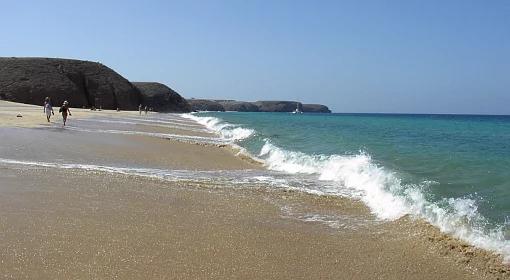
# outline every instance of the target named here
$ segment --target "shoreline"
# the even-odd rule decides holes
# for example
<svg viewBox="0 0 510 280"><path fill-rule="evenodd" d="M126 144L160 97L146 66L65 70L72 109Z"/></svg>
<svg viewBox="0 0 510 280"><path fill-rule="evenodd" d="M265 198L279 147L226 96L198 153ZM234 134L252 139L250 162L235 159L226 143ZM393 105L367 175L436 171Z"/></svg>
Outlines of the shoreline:
<svg viewBox="0 0 510 280"><path fill-rule="evenodd" d="M0 164L0 191L4 194L0 206L5 214L1 221L3 228L11 230L27 228L26 239L3 235L4 252L17 252L22 246L31 245L38 258L55 260L46 267L28 252L22 253L22 262L13 261L2 273L11 277L33 275L42 272L48 278L89 277L94 274L99 277L118 276L137 278L149 270L155 278L171 272L154 264L173 266L178 271L174 276L181 278L237 277L274 278L332 278L391 279L396 278L425 279L434 277L456 279L503 279L510 277L508 266L498 263L501 259L489 252L473 247L442 233L427 223L407 217L393 222L377 222L362 203L343 198L319 197L291 191L259 189L241 189L199 181L185 180L169 182L155 178L140 178L132 175L106 174L96 171L69 169L63 170L46 167L28 167L4 166ZM18 154L21 147L38 146L29 137L44 139L48 134L55 138L38 144L49 151L37 156L45 160L59 150L63 157L56 159L107 165L136 165L154 168L197 170L256 170L262 168L236 155L235 149L230 147L183 143L170 139L159 139L142 135L97 135L93 133L59 130L41 125L32 120L18 124L2 119L0 129L13 135L5 138L0 157L34 160L34 153ZM108 269L108 258L96 259L92 251L113 245L123 233L127 240L151 245L151 250L119 246L106 253L112 266ZM92 116L108 118L138 116L138 112L102 112L71 110L78 112L77 119ZM25 111L45 121L43 113L30 105L8 105L15 110L3 112ZM66 257L45 254L45 245L49 251L63 246ZM179 236L189 253L184 253L184 262L179 262ZM108 227L109 234L101 233L101 218L117 225ZM122 257L133 258L128 261L137 270L122 265ZM67 267L58 274L58 268L71 263L77 264L76 270ZM166 250L158 251L154 244L165 243ZM84 253L73 258L72 250L81 249ZM7 253L0 258L9 261L13 256ZM38 221L51 221L53 229ZM147 131L163 131L148 125ZM179 204L179 198L185 199L190 204ZM91 248L79 246L86 240ZM145 211L153 213L155 217L144 215ZM191 212L191 225L186 218ZM5 126L22 127L11 130ZM28 240L40 240L40 245ZM75 231L82 226L85 232ZM208 211L218 212L212 217ZM204 232L193 232L202 227ZM28 220L15 220L21 216ZM25 128L37 126L43 129ZM78 236L67 235L73 232Z"/></svg>

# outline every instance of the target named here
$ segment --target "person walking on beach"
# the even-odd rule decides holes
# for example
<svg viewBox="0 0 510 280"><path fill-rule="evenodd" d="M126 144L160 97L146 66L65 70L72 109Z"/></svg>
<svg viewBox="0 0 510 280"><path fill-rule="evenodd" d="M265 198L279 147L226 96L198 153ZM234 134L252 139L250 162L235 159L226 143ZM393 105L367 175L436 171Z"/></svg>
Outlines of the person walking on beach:
<svg viewBox="0 0 510 280"><path fill-rule="evenodd" d="M71 111L70 113L68 102L66 101L64 101L62 106L60 108L59 112L63 113L62 114L63 120L63 126L67 125L66 124L67 116L72 116Z"/></svg>
<svg viewBox="0 0 510 280"><path fill-rule="evenodd" d="M50 98L48 97L46 97L44 103L44 112L46 113L47 121L50 122L50 119L51 115L54 115L54 112L52 107Z"/></svg>
<svg viewBox="0 0 510 280"><path fill-rule="evenodd" d="M147 105L146 107L145 105L144 112L145 110L145 115L147 115L148 109Z"/></svg>
<svg viewBox="0 0 510 280"><path fill-rule="evenodd" d="M139 114L141 117L142 108L142 104L139 104L139 108L138 106L139 110Z"/></svg>

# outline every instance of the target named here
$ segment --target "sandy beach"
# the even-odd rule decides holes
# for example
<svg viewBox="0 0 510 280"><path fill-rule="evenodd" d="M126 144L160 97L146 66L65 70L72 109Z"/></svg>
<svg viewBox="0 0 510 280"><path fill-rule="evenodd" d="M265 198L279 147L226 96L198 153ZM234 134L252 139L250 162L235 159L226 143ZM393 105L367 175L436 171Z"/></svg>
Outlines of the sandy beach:
<svg viewBox="0 0 510 280"><path fill-rule="evenodd" d="M236 151L220 141L208 145L204 139L214 139L218 137L191 121L175 115L160 120L151 112L152 122L144 120L137 112L95 111L73 108L68 127L63 128L56 109L52 124L47 123L41 107L0 101L0 242L0 276L4 279L510 279L510 269L499 256L473 247L446 235L424 222L407 217L391 222L378 221L361 202L337 197L315 196L294 191L270 189L247 181L232 184L229 178L264 172L264 166L238 155Z"/></svg>
<svg viewBox="0 0 510 280"><path fill-rule="evenodd" d="M37 106L0 100L0 126L25 127L32 127L47 126L49 125L44 115L43 106ZM117 116L121 115L128 116L136 116L139 112L129 112L125 111L121 112L117 112L112 110L92 111L88 109L71 108L71 113L83 118L94 116ZM56 103L53 108L55 115L51 116L54 122L58 120L61 122L62 118L58 111L60 109ZM22 116L18 118L18 114Z"/></svg>

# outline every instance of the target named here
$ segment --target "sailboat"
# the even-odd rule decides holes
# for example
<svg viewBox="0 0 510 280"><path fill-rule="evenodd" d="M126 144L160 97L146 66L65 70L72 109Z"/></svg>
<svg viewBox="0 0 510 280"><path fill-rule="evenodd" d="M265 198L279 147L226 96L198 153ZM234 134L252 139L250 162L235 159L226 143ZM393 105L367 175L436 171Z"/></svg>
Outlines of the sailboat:
<svg viewBox="0 0 510 280"><path fill-rule="evenodd" d="M298 103L295 110L290 113L294 114L302 114L303 112L299 109L299 105Z"/></svg>

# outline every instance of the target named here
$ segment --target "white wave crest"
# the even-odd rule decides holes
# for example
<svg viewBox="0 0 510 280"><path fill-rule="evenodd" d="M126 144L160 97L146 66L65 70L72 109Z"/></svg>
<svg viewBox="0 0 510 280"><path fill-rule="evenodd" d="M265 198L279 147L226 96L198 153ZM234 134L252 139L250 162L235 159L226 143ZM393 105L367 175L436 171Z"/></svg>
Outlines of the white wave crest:
<svg viewBox="0 0 510 280"><path fill-rule="evenodd" d="M270 169L295 174L303 173L315 175L319 181L326 181L333 186L328 186L328 194L345 195L346 191L364 202L378 218L385 220L395 220L407 214L424 219L444 232L468 242L475 246L493 251L502 254L507 262L510 261L510 241L505 240L503 228L487 230L487 221L478 211L476 201L469 198L451 198L436 202L429 202L424 195L423 188L434 182L425 181L418 185L406 185L402 183L397 174L377 165L367 153L361 153L350 156L334 155L330 156L318 155L310 155L299 152L284 150L274 145L267 139L258 156L265 160L266 166Z"/></svg>
<svg viewBox="0 0 510 280"><path fill-rule="evenodd" d="M345 191L339 189L349 189L357 194L362 193L361 198L379 218L386 219L396 219L406 214L406 208L403 202L399 199L391 194L387 188L391 188L395 183L399 183L395 176L372 163L371 159L368 155L362 154L354 156L325 156L321 155L313 156L298 152L286 151L281 149L266 141L266 144L262 147L259 157L266 159L266 164L269 169L293 173L317 174L319 180L336 182L335 186L339 188L338 193L345 193Z"/></svg>
<svg viewBox="0 0 510 280"><path fill-rule="evenodd" d="M182 116L189 119L193 120L209 129L210 130L220 134L221 137L230 141L237 142L248 138L255 134L255 130L234 125L225 122L219 118L198 116L191 114L183 114Z"/></svg>

